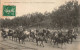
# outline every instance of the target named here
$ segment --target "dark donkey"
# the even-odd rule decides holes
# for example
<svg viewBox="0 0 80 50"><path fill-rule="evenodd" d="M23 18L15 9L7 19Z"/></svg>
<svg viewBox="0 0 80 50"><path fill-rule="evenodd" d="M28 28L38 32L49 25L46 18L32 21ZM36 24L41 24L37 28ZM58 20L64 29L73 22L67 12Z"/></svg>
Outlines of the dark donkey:
<svg viewBox="0 0 80 50"><path fill-rule="evenodd" d="M8 34L9 39L12 38L13 32L13 31L9 29Z"/></svg>
<svg viewBox="0 0 80 50"><path fill-rule="evenodd" d="M61 49L63 45L66 41L65 36L61 33L63 32L58 32L58 36L55 36L54 39L54 46L56 43L58 47L58 44L61 44Z"/></svg>
<svg viewBox="0 0 80 50"><path fill-rule="evenodd" d="M27 39L27 35L22 32L24 31L20 31L17 36L18 36L19 44L21 40L23 45L23 42L24 44L26 37Z"/></svg>
<svg viewBox="0 0 80 50"><path fill-rule="evenodd" d="M25 43L25 40L27 36L26 34L22 34L24 35L20 35L18 36L19 44L22 40L22 44Z"/></svg>
<svg viewBox="0 0 80 50"><path fill-rule="evenodd" d="M40 42L40 46L41 46L45 47L44 46L43 42L45 41L46 42L45 36L43 36L37 35L36 38L36 42L38 46L39 44L38 43Z"/></svg>

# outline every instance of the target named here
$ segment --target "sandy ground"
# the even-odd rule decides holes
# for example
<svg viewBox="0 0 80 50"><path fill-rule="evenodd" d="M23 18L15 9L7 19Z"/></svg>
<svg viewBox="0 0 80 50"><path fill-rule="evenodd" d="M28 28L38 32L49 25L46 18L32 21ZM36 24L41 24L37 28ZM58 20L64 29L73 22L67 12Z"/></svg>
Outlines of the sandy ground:
<svg viewBox="0 0 80 50"><path fill-rule="evenodd" d="M77 36L79 37L75 40L74 41L72 44L67 44L63 45L63 48L59 48L56 46L52 45L49 43L44 43L45 47L38 46L37 47L35 42L32 42L26 41L25 44L20 44L17 42L13 41L9 39L6 39L4 42L3 39L1 37L1 33L0 35L0 50L80 50L80 35ZM60 46L60 45L59 44L59 46Z"/></svg>

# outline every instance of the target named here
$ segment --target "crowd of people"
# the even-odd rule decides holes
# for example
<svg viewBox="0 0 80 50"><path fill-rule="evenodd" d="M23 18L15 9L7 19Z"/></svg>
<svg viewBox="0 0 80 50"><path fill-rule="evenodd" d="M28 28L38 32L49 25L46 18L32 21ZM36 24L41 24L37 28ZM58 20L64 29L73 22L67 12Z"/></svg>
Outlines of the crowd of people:
<svg viewBox="0 0 80 50"><path fill-rule="evenodd" d="M5 31L5 28L2 28L1 31L1 36L3 39L4 40L8 38L13 40L11 41L17 41L15 42L19 41L18 42L23 44L23 42L24 44L26 40L29 41L35 42L33 41L35 41L38 46L40 41L40 45L44 47L44 43L46 43L50 42L52 44L56 45L61 44L62 45L66 43L72 43L74 39L76 39L78 35L78 34L77 30L76 33L73 29L69 29L65 32L64 32L60 29L61 30L56 30L56 31L48 29L47 27L47 29L43 29L39 30L40 29L31 30L33 29L28 30L21 27L20 27L16 29L8 29L8 31Z"/></svg>

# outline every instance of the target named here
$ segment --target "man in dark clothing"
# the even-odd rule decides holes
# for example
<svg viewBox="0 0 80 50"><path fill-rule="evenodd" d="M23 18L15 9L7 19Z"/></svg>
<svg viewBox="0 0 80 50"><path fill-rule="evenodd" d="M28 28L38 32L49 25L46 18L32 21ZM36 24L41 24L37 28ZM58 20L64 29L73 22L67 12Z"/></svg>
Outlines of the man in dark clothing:
<svg viewBox="0 0 80 50"><path fill-rule="evenodd" d="M68 37L71 35L72 35L72 31L74 30L71 29L69 30L68 31L68 35L67 33Z"/></svg>
<svg viewBox="0 0 80 50"><path fill-rule="evenodd" d="M46 31L47 30L43 29L43 33L46 33Z"/></svg>
<svg viewBox="0 0 80 50"><path fill-rule="evenodd" d="M59 33L58 36L58 37L62 37L63 35L61 30L60 32L57 33Z"/></svg>

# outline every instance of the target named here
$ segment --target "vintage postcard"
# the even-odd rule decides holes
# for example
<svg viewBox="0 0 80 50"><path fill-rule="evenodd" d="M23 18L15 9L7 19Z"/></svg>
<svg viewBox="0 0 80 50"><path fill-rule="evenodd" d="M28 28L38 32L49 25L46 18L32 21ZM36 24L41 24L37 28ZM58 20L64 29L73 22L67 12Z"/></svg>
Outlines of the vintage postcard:
<svg viewBox="0 0 80 50"><path fill-rule="evenodd" d="M80 0L0 0L0 50L80 50Z"/></svg>

